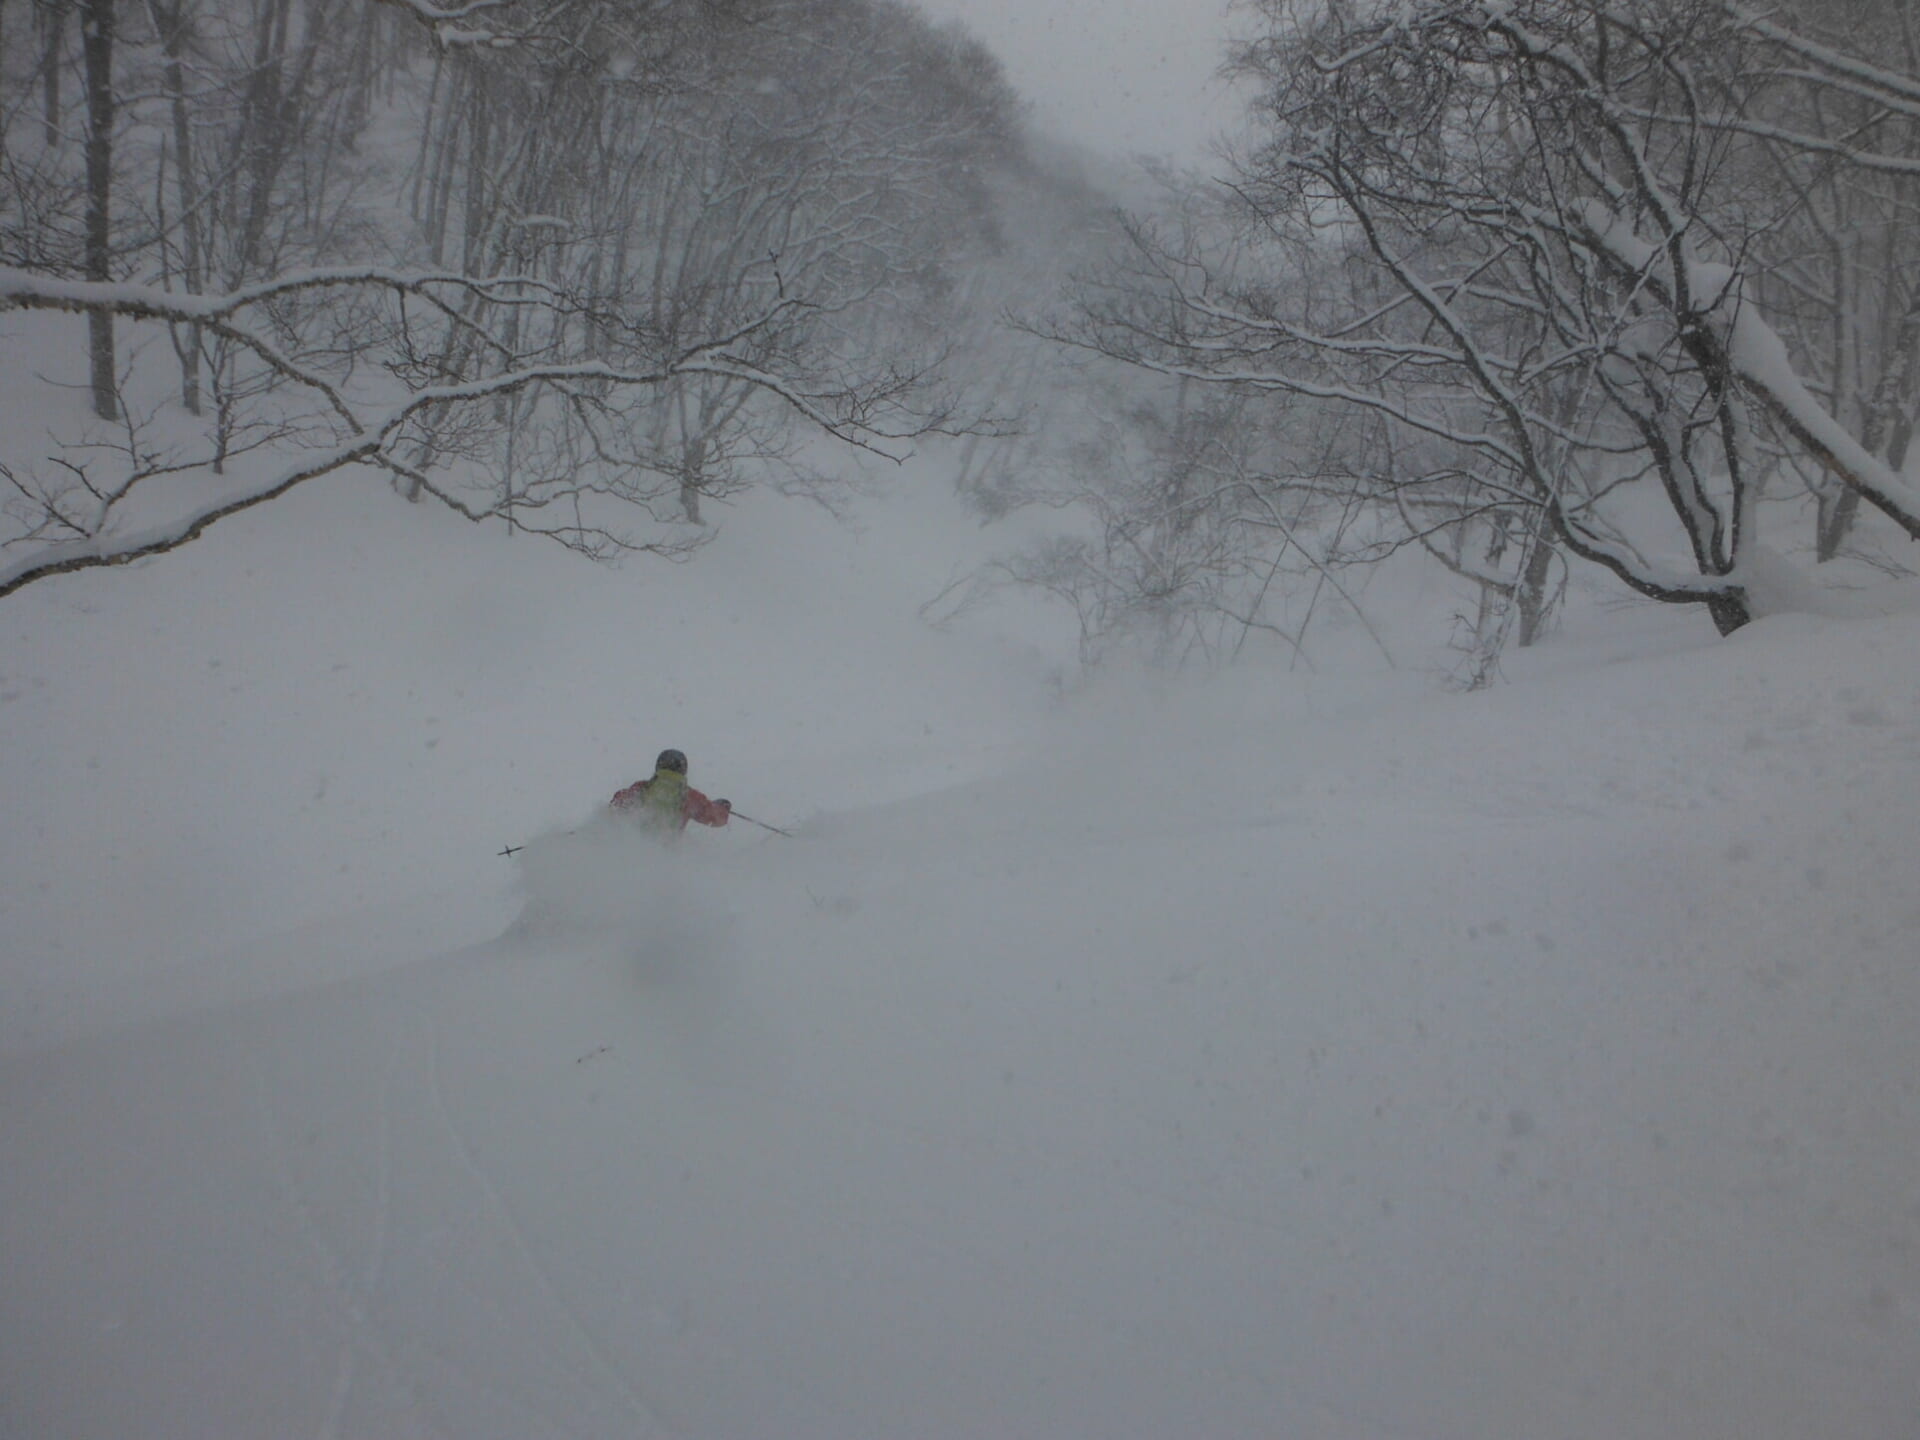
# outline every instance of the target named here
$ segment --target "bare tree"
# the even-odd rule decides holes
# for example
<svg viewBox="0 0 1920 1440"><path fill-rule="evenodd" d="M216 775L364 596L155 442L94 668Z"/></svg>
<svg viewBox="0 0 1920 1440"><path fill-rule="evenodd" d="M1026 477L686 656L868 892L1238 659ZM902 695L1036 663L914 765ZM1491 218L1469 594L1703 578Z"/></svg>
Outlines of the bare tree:
<svg viewBox="0 0 1920 1440"><path fill-rule="evenodd" d="M455 54L441 68L416 184L435 253L459 254L463 270L536 274L592 301L593 324L527 325L522 311L500 315L499 339L524 356L568 348L637 364L737 326L787 300L778 329L754 322L761 357L788 367L808 354L879 393L923 392L940 355L941 269L991 206L971 170L988 168L1012 137L1004 84L965 47L890 7L771 0L721 13L583 11L593 39L553 53L527 42L502 61ZM468 477L520 502L584 457L613 474L635 502L699 522L703 504L771 472L802 478L788 412L768 404L759 387L709 372L606 407L586 407L536 388L498 409L493 442L469 426L458 439L473 462Z"/></svg>
<svg viewBox="0 0 1920 1440"><path fill-rule="evenodd" d="M1802 196L1772 183L1734 98L1758 22L1710 1L1432 0L1331 7L1261 0L1264 32L1238 52L1237 70L1257 85L1265 138L1239 158L1230 183L1251 243L1210 247L1136 228L1133 264L1090 288L1062 338L1166 376L1284 394L1372 413L1387 429L1392 467L1365 466L1369 488L1408 509L1411 535L1438 506L1451 530L1477 515L1510 567L1500 583L1540 600L1551 564L1546 537L1653 599L1705 606L1723 633L1740 627L1763 601L1753 561L1760 503L1778 462L1797 455L1823 468L1910 534L1920 534L1920 495L1823 403L1766 317L1755 248ZM1657 526L1636 497L1652 487L1666 502ZM1878 72L1874 84L1897 96L1909 82ZM1310 283L1337 266L1346 284Z"/></svg>
<svg viewBox="0 0 1920 1440"><path fill-rule="evenodd" d="M698 544L702 501L799 466L809 436L878 449L963 423L939 372L949 268L991 223L985 174L1018 147L1011 95L979 47L876 0L755 0L723 6L500 0L445 6L365 0L146 0L115 64L135 99L94 129L118 146L82 186L59 149L0 178L0 310L71 310L111 338L114 324L168 327L182 361L181 408L210 400L199 443L143 403L49 457L0 454L9 520L0 595L47 576L169 551L223 518L350 463L384 467L404 494L545 535L594 556ZM419 140L402 148L361 142L410 124ZM109 351L95 381L118 382Z"/></svg>
<svg viewBox="0 0 1920 1440"><path fill-rule="evenodd" d="M1920 29L1910 7L1879 0L1839 0L1754 13L1736 5L1729 10L1746 44L1740 66L1724 75L1729 88L1710 123L1741 138L1762 158L1775 185L1799 200L1770 232L1755 235L1749 252L1762 305L1811 387L1871 452L1900 470L1913 432L1915 366L1920 366L1920 272L1907 241L1920 214L1920 115L1910 78L1920 74ZM1853 530L1862 492L1815 465L1807 478L1816 502L1816 557L1836 558ZM1903 74L1876 61L1896 57Z"/></svg>

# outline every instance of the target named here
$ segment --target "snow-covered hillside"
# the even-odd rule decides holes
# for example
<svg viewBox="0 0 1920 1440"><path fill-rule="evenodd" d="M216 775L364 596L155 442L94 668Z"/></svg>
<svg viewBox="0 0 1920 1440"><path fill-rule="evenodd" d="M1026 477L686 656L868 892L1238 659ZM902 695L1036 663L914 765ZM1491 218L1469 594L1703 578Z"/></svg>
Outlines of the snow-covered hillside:
<svg viewBox="0 0 1920 1440"><path fill-rule="evenodd" d="M373 969L498 934L518 905L498 850L541 830L576 823L672 743L693 753L695 779L774 823L914 793L989 769L1049 701L1046 623L1013 645L931 633L915 613L955 565L976 563L997 544L933 489L910 492L850 530L814 506L772 499L721 518L721 540L691 564L598 568L551 546L398 504L377 478L343 481L225 523L207 541L114 580L43 585L0 607L0 711L14 740L0 760L8 824L0 829L1 919L20 962L8 967L0 1047L42 1043L152 1014Z"/></svg>
<svg viewBox="0 0 1920 1440"><path fill-rule="evenodd" d="M968 528L930 486L870 506L853 534L808 507L758 500L692 566L609 571L404 509L370 486L301 496L135 573L46 583L0 607L0 931L0 1433L23 1436L872 1437L1285 1437L1289 1440L1887 1440L1920 1427L1920 1013L1920 623L1912 612L1850 621L1776 617L1723 642L1657 611L1598 617L1482 695L1448 695L1423 674L1309 677L1255 669L1188 686L1114 678L1058 696L1066 636L1012 607L935 634L914 613L953 569L1006 541ZM694 781L796 837L735 825L663 851L577 825L668 743L693 752Z"/></svg>

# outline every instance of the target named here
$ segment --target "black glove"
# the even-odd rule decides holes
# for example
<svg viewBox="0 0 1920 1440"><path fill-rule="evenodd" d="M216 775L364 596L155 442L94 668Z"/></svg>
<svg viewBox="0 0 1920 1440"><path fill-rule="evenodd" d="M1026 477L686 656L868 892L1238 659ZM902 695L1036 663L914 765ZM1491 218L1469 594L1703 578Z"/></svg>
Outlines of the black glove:
<svg viewBox="0 0 1920 1440"><path fill-rule="evenodd" d="M722 809L731 810L731 802L724 797L713 802L717 807Z"/></svg>

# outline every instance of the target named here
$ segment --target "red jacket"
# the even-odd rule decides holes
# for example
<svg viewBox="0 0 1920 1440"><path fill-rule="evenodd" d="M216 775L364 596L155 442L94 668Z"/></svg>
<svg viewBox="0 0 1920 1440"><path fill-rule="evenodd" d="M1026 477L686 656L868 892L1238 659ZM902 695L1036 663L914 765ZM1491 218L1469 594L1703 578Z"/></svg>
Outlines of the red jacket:
<svg viewBox="0 0 1920 1440"><path fill-rule="evenodd" d="M679 828L684 829L689 820L715 827L726 826L731 812L727 801L715 802L693 787L685 786L680 808ZM637 782L617 792L608 803L616 811L637 811L643 807L653 779Z"/></svg>

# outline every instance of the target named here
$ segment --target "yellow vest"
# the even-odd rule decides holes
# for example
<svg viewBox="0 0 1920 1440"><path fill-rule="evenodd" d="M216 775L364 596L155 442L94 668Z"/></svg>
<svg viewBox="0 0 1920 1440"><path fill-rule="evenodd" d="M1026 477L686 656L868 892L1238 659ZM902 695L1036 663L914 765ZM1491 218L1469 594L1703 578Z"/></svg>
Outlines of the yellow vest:
<svg viewBox="0 0 1920 1440"><path fill-rule="evenodd" d="M656 771L647 783L636 811L637 818L648 831L663 835L677 835L683 827L687 786L686 776L670 771Z"/></svg>

